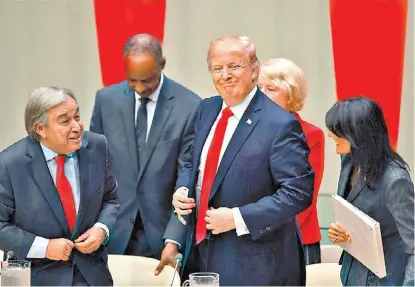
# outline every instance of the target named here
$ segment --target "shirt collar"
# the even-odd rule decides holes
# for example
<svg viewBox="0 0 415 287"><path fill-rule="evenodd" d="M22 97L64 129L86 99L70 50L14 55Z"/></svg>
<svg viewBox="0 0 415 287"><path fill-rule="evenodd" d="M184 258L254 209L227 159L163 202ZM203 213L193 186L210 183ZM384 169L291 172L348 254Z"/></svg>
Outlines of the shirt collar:
<svg viewBox="0 0 415 287"><path fill-rule="evenodd" d="M58 153L47 147L42 143L40 141L40 145L42 149L44 156L47 162L54 159L55 157L59 155ZM76 158L76 151L72 153L66 156L69 158Z"/></svg>
<svg viewBox="0 0 415 287"><path fill-rule="evenodd" d="M159 84L157 88L148 98L152 101L156 103L159 97L160 93L164 80L164 75L165 74L161 73L161 76ZM141 98L141 97L136 91L135 94L136 100L140 100Z"/></svg>
<svg viewBox="0 0 415 287"><path fill-rule="evenodd" d="M257 86L255 85L253 89L250 92L244 99L242 102L237 105L230 107L231 110L234 116L239 120L241 119L243 115L257 91ZM224 110L227 106L225 102L223 100L222 110Z"/></svg>

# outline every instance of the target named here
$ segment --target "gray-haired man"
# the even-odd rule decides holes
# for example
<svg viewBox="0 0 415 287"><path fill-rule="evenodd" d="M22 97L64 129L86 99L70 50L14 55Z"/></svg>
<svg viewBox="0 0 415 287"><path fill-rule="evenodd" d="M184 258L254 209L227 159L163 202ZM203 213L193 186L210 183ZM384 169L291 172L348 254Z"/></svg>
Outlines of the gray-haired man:
<svg viewBox="0 0 415 287"><path fill-rule="evenodd" d="M117 200L117 184L113 174L112 159L104 136L83 131L83 124L80 119L78 103L70 90L51 87L41 87L32 92L27 103L25 113L25 124L28 135L0 153L0 249L13 251L17 259L29 259L32 264L31 285L112 285L112 279L106 264L107 252L104 246L115 223L119 207Z"/></svg>

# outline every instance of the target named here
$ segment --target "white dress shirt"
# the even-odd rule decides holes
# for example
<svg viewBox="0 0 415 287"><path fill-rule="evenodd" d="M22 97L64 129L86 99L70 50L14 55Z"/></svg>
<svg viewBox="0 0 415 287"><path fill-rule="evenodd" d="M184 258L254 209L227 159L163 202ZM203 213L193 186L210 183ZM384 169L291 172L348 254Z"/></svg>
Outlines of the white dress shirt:
<svg viewBox="0 0 415 287"><path fill-rule="evenodd" d="M257 86L255 86L249 94L245 98L240 104L229 107L233 114L234 115L229 118L222 145L219 158L218 169L222 158L229 143L243 115L251 101L257 91ZM204 145L201 155L200 160L198 178L196 188L196 197L197 207L199 204L201 189L208 151L212 141L217 124L222 115L222 111L227 107L225 101L223 103L221 111L218 115L215 122L212 126ZM237 235L239 236L250 233L246 225L240 212L238 207L232 209L236 228Z"/></svg>
<svg viewBox="0 0 415 287"><path fill-rule="evenodd" d="M244 113L255 94L257 90L257 86L255 86L251 92L247 95L243 101L239 104L230 108L233 114L228 120L228 122L223 141L222 145L217 169L218 168L226 148L230 141ZM217 124L222 115L222 111L227 107L225 102L223 102L222 108L215 121L211 129L203 147L200 159L198 178L196 188L196 212L197 212L199 205L201 191L201 187L208 151L212 141ZM246 225L240 212L239 208L232 208L236 231L238 236L249 234L249 231ZM177 242L170 239L166 239L165 243L171 242L177 244L180 249L181 245ZM187 188L182 186L177 189Z"/></svg>
<svg viewBox="0 0 415 287"><path fill-rule="evenodd" d="M80 203L80 188L79 165L77 156L75 152L67 156L64 166L64 172L70 184L72 191L76 210L76 214L78 214ZM50 240L39 236L36 236L34 241L27 255L27 258L44 258L46 254L47 247ZM56 186L56 182L57 164L54 158L59 154L40 143L43 153L53 180ZM98 222L93 226L101 227L106 233L106 239L109 235L109 229L102 223Z"/></svg>
<svg viewBox="0 0 415 287"><path fill-rule="evenodd" d="M146 139L147 141L148 137L155 112L156 108L157 101L159 97L161 89L162 86L164 81L164 76L162 72L161 75L160 82L156 90L149 96L149 100L147 104L147 128ZM135 123L136 125L138 111L141 105L141 97L136 91L135 94Z"/></svg>

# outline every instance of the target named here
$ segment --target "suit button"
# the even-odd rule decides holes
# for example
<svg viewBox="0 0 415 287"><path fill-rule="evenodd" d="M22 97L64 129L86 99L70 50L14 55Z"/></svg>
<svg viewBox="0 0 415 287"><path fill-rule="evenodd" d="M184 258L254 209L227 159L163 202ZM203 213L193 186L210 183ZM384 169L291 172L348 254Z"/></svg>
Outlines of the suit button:
<svg viewBox="0 0 415 287"><path fill-rule="evenodd" d="M263 234L264 231L262 230L260 230L260 234Z"/></svg>
<svg viewBox="0 0 415 287"><path fill-rule="evenodd" d="M135 223L135 219L134 218L130 218L130 221L133 225Z"/></svg>
<svg viewBox="0 0 415 287"><path fill-rule="evenodd" d="M269 225L267 228L266 226L266 230L269 231L270 229Z"/></svg>

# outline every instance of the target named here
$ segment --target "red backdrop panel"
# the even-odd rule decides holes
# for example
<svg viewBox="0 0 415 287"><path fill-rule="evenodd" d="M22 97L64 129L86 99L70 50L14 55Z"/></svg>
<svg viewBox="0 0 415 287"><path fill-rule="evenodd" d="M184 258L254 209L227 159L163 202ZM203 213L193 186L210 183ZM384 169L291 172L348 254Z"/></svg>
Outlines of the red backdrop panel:
<svg viewBox="0 0 415 287"><path fill-rule="evenodd" d="M125 79L122 63L122 56L124 44L133 34L144 33L154 35L162 44L164 35L166 0L94 0L95 15L101 70L103 85L106 86L119 82Z"/></svg>
<svg viewBox="0 0 415 287"><path fill-rule="evenodd" d="M407 12L407 0L330 0L330 9L332 40L337 94L338 100L343 100L353 96L364 95L377 101L382 107L387 123L392 146L396 148L398 136L402 86L405 40Z"/></svg>

